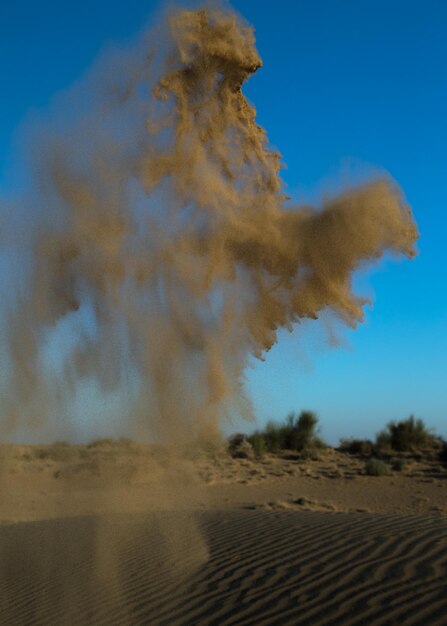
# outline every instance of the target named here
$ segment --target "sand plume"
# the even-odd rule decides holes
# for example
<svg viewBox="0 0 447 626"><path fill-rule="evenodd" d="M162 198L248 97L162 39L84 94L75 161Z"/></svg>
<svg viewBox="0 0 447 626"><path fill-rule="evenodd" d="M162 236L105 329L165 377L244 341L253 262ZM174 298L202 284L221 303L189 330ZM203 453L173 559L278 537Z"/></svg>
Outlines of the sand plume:
<svg viewBox="0 0 447 626"><path fill-rule="evenodd" d="M45 422L51 412L61 420L82 385L93 384L104 393L126 394L127 414L125 432L155 440L180 442L205 428L212 430L220 417L236 405L243 409L242 377L250 353L260 357L275 343L278 330L330 309L350 327L362 321L364 300L352 292L352 272L388 252L413 256L417 232L410 211L396 185L385 177L325 201L321 207L293 206L287 203L280 174L281 158L270 144L242 90L244 82L261 66L252 28L231 11L214 5L195 11L177 9L167 14L164 26L143 38L134 49L107 56L84 82L73 91L65 117L63 110L70 98L62 102L56 122L45 125L34 138L33 184L26 211L29 236L25 278L8 316L7 336L11 370L5 412L16 417L13 427ZM43 364L43 355L52 335L65 323L69 340L57 376Z"/></svg>

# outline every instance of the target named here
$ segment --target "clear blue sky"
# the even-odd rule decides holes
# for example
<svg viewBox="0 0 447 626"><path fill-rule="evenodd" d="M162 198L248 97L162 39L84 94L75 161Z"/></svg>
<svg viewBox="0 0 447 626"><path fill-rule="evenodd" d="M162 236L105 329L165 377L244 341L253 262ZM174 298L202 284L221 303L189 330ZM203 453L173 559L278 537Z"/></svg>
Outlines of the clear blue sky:
<svg viewBox="0 0 447 626"><path fill-rule="evenodd" d="M288 168L282 173L293 199L315 199L345 182L384 168L399 182L413 210L420 230L419 255L413 262L386 262L356 280L362 292L374 296L374 308L368 311L366 324L354 332L338 329L342 345L335 350L326 346L321 328L308 326L293 334L283 333L277 346L247 374L247 381L261 425L266 419L282 419L290 410L315 409L320 416L323 437L334 443L342 436L373 436L388 420L404 418L414 412L447 438L447 268L445 240L447 236L446 186L447 174L447 3L440 0L236 0L231 4L256 27L257 46L265 65L245 88L272 143L281 151ZM0 68L1 82L0 149L0 197L11 184L11 165L19 127L36 110L44 110L57 92L67 87L83 73L106 44L128 40L141 29L161 3L136 0L80 0L74 3L24 1L0 5Z"/></svg>

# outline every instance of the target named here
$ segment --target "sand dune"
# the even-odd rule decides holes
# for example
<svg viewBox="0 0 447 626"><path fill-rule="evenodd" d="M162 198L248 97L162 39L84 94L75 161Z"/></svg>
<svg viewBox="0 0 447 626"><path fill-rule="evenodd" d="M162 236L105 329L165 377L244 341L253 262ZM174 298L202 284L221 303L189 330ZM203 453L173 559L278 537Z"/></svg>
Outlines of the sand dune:
<svg viewBox="0 0 447 626"><path fill-rule="evenodd" d="M445 588L447 561L447 520L440 516L406 516L377 514L242 510L200 513L198 520L209 547L209 559L197 567L195 552L185 540L176 547L176 558L183 566L174 574L166 557L167 537L162 530L177 516L171 513L148 516L117 516L104 519L91 517L51 520L3 526L0 531L1 575L0 623L11 625L77 624L187 626L311 624L315 625L406 624L444 624L447 607ZM116 568L102 570L97 558L97 533L119 542Z"/></svg>
<svg viewBox="0 0 447 626"><path fill-rule="evenodd" d="M204 626L343 625L446 625L447 606L447 470L435 460L409 460L405 470L381 478L364 475L361 460L328 448L312 460L288 456L267 456L263 460L233 459L224 453L169 463L161 450L111 442L95 446L11 446L2 450L0 514L0 626Z"/></svg>

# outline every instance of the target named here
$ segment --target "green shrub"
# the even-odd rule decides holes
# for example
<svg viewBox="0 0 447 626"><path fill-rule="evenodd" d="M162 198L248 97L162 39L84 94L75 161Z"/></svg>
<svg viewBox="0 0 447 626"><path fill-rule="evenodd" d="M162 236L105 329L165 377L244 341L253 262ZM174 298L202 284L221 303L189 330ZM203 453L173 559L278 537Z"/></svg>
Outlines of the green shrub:
<svg viewBox="0 0 447 626"><path fill-rule="evenodd" d="M378 458L372 457L366 461L365 466L365 471L366 475L371 476L386 476L390 475L390 468L388 464Z"/></svg>
<svg viewBox="0 0 447 626"><path fill-rule="evenodd" d="M273 452L277 452L284 447L284 438L282 428L273 422L268 422L266 426L265 432L263 433L268 451Z"/></svg>
<svg viewBox="0 0 447 626"><path fill-rule="evenodd" d="M307 448L314 447L316 439L316 428L318 421L317 415L310 411L302 411L298 417L295 413L289 414L286 424L285 444L285 448L290 450L301 451Z"/></svg>
<svg viewBox="0 0 447 626"><path fill-rule="evenodd" d="M391 437L390 433L386 430L385 429L381 431L376 435L376 440L375 445L378 450L391 450L392 447L391 442Z"/></svg>
<svg viewBox="0 0 447 626"><path fill-rule="evenodd" d="M253 448L254 454L257 459L262 458L265 454L267 450L267 446L265 438L263 434L257 431L247 439L251 444Z"/></svg>
<svg viewBox="0 0 447 626"><path fill-rule="evenodd" d="M408 419L399 421L392 421L387 425L386 429L377 434L376 444L379 449L385 449L390 448L397 451L411 451L417 449L426 448L431 446L435 443L436 439L432 433L427 428L422 419L416 419L411 415Z"/></svg>
<svg viewBox="0 0 447 626"><path fill-rule="evenodd" d="M298 415L295 413L290 413L285 422L281 426L272 422L267 423L265 430L261 432L257 431L248 439L255 449L257 445L262 456L262 451L267 451L275 453L281 450L288 450L300 452L309 448L321 448L325 446L324 442L317 434L317 429L318 419L314 412L308 411L303 411Z"/></svg>
<svg viewBox="0 0 447 626"><path fill-rule="evenodd" d="M318 419L314 413L310 411L302 411L299 416L293 412L288 415L285 424L276 428L274 432L278 448L276 449L297 451L301 451L307 448L314 447L317 440L316 431L316 427Z"/></svg>

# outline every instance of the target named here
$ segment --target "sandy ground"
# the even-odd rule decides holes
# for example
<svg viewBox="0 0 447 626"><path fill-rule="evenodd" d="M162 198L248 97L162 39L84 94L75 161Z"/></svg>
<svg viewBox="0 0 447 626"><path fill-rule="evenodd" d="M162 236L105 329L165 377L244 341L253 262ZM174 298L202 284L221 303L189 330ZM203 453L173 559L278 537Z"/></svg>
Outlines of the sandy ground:
<svg viewBox="0 0 447 626"><path fill-rule="evenodd" d="M434 461L409 459L403 471L382 477L365 476L363 460L328 448L313 460L267 456L263 460L232 459L224 453L178 461L165 452L140 446L104 444L95 446L3 446L0 451L1 475L0 522L0 624L23 625L192 625L369 624L447 624L447 470Z"/></svg>

